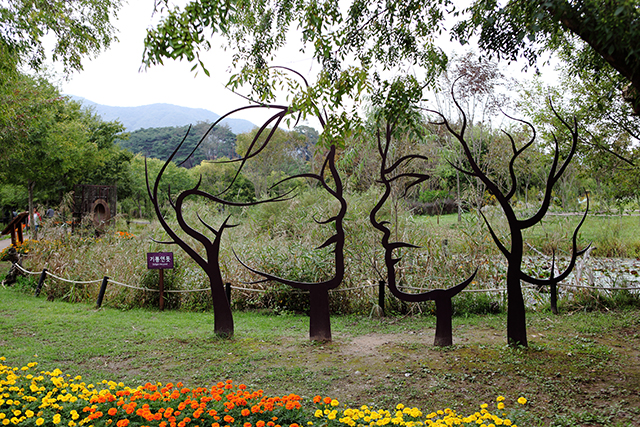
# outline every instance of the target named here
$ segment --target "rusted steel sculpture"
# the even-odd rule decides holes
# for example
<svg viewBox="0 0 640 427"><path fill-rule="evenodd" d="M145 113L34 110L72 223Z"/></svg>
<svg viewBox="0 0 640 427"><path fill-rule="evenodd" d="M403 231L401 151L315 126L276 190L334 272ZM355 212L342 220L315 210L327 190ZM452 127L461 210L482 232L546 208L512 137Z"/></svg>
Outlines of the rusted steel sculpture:
<svg viewBox="0 0 640 427"><path fill-rule="evenodd" d="M166 168L176 155L184 143L189 131L186 135L170 156L159 172L152 189L149 184L148 173L146 177L148 194L153 204L157 216L160 223L172 240L167 242L158 242L166 244L176 244L186 252L204 271L209 278L214 314L214 330L216 334L225 337L233 337L234 325L230 304L225 292L225 286L220 269L219 258L220 243L224 231L235 226L228 223L230 216L226 218L217 230L197 216L201 222L214 236L213 240L193 228L185 221L182 210L185 199L191 196L198 196L228 206L251 206L263 203L284 200L287 194L282 195L266 200L246 203L226 201L221 197L231 186L214 196L198 189L201 181L192 189L181 192L174 201L171 196L169 186L169 201L181 229L187 234L203 245L207 256L202 256L176 233L167 222L160 208L160 201L158 195L159 183ZM265 130L269 123L275 122L274 129L278 126L280 122L288 113L288 107L280 106L270 106L278 111L263 126L250 147L254 147L261 132ZM225 118L238 111L251 108L264 108L260 106L249 106L237 109L221 117L211 125L209 131ZM257 148L258 153L265 146ZM241 171L237 170L236 179ZM202 138L200 142L207 136L208 132ZM191 156L192 152L185 160Z"/></svg>
<svg viewBox="0 0 640 427"><path fill-rule="evenodd" d="M537 212L529 218L519 219L511 205L511 200L516 193L517 181L514 166L516 159L535 142L536 134L533 125L525 121L508 117L528 126L532 132L532 136L526 144L518 149L513 137L507 133L512 145L512 154L509 165L510 187L505 192L483 171L475 160L469 145L465 138L465 132L467 125L467 118L462 108L456 100L452 90L452 98L462 118L461 128L457 131L442 113L432 110L426 110L439 116L441 120L440 124L445 126L448 131L461 145L468 164L468 169L459 168L452 164L454 168L470 176L479 178L486 186L487 190L496 198L508 222L510 241L508 245L503 244L482 212L480 212L496 245L507 261L507 299L508 303L507 324L507 334L508 344L514 346L527 346L525 307L521 284L521 280L539 286L556 284L567 277L575 266L576 258L588 249L577 250L577 235L588 213L588 206L581 221L574 231L572 238L572 256L566 268L560 275L546 279L538 279L524 273L522 269L524 246L523 231L539 223L545 216L550 206L553 188L567 168L575 153L578 140L577 120L572 125L568 123L552 108L556 117L569 132L571 140L570 151L560 166L559 141L554 133L553 136L555 146L553 159L547 180L543 200Z"/></svg>
<svg viewBox="0 0 640 427"><path fill-rule="evenodd" d="M453 287L446 289L436 289L419 293L408 293L399 289L396 282L396 271L395 266L401 258L394 258L394 251L403 248L418 248L418 246L403 242L390 242L391 230L387 227L388 221L378 221L377 216L391 194L393 183L405 179L409 180L405 187L405 193L410 188L428 179L428 175L420 172L401 172L400 168L415 160L428 160L424 156L416 154L406 155L395 161L392 165L388 165L389 159L389 151L391 144L394 127L392 123L387 122L384 143L379 130L377 136L379 153L381 157L379 182L384 185L385 191L376 205L370 212L370 221L375 228L383 233L382 244L385 250L385 263L387 274L387 282L390 290L394 296L401 300L409 302L420 302L432 300L436 303L436 329L434 345L439 346L449 346L453 345L452 334L452 298L470 284L476 274L477 270L465 281Z"/></svg>
<svg viewBox="0 0 640 427"><path fill-rule="evenodd" d="M310 309L310 340L324 342L332 340L331 332L329 302L329 291L338 287L343 280L345 268L344 255L345 234L343 226L343 222L347 211L347 204L343 194L343 184L335 165L336 147L332 143L319 174L305 173L286 178L275 184L273 188L287 181L298 179L307 179L316 180L320 186L339 202L340 208L337 214L323 221L314 220L319 224L324 225L334 223L335 233L316 249L322 249L334 244L334 268L333 277L318 283L300 282L283 278L252 268L236 257L243 266L264 279L254 283L272 280L301 290L309 291ZM250 147L245 157L241 159L243 163L254 156L268 144L272 134L269 134L261 147L252 154L252 148ZM296 74L302 81L304 85L309 87L307 80L299 73L287 67L272 67ZM327 119L316 106L317 117L322 128L326 128ZM327 182L327 174L330 174L334 188Z"/></svg>
<svg viewBox="0 0 640 427"><path fill-rule="evenodd" d="M343 221L347 211L347 204L343 194L343 185L335 165L336 146L332 145L325 159L321 172L317 174L300 174L286 179L277 184L296 178L305 178L317 180L321 186L339 202L340 208L337 214L323 221L315 220L319 224L327 224L334 223L335 233L316 249L321 249L334 244L334 262L335 268L333 277L325 281L314 283L300 282L279 277L252 268L239 260L241 264L254 273L264 277L263 281L270 280L285 284L298 289L309 291L310 309L310 339L314 341L331 341L331 334L329 300L328 291L337 288L342 282L344 275L344 253L345 233L343 227ZM335 189L328 184L325 175L330 173Z"/></svg>

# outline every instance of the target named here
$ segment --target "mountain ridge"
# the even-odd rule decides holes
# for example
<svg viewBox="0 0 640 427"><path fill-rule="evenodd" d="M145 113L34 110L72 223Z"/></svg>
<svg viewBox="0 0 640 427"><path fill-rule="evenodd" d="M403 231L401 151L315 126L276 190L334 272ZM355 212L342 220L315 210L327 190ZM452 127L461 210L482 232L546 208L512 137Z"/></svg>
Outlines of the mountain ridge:
<svg viewBox="0 0 640 427"><path fill-rule="evenodd" d="M207 109L186 107L165 103L158 103L132 107L121 107L99 104L85 98L72 95L68 95L73 99L79 102L84 106L90 108L104 120L109 121L118 120L124 125L126 130L130 132L140 129L168 127L177 127L204 122L214 123L221 116ZM237 134L251 131L256 125L245 119L226 118L222 123L228 125L233 133Z"/></svg>

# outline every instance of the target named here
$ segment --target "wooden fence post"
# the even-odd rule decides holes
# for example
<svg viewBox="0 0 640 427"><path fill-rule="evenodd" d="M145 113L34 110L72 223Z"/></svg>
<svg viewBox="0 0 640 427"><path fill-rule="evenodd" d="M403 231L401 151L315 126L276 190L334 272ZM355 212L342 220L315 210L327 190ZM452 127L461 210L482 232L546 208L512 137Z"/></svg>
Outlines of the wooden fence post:
<svg viewBox="0 0 640 427"><path fill-rule="evenodd" d="M105 294L108 281L108 277L104 275L99 293L96 304L96 308L100 308Z"/></svg>
<svg viewBox="0 0 640 427"><path fill-rule="evenodd" d="M38 284L35 291L35 296L38 297L41 291L41 289L43 285L46 278L47 273L47 269L45 268L44 267L40 276Z"/></svg>

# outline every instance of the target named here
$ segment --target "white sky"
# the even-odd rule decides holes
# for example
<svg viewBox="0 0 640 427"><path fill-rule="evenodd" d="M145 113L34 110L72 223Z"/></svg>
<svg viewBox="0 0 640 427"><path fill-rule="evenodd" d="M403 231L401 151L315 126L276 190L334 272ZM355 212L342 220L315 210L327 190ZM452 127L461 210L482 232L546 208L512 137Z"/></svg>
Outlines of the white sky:
<svg viewBox="0 0 640 427"><path fill-rule="evenodd" d="M212 77L207 77L201 70L196 77L195 72L190 71L193 64L166 59L162 66L154 66L146 70L141 70L142 57L146 29L152 25L156 19L152 17L154 0L130 0L129 4L125 4L118 15L118 20L115 24L119 31L118 36L119 41L93 59L86 58L83 62L84 70L73 74L69 80L60 82L61 89L64 94L82 97L97 103L112 106L138 106L156 103L165 103L194 108L204 108L221 115L235 108L248 105L248 101L224 88L230 76L231 53L217 48L216 44L212 42L212 49L200 56ZM311 56L304 57L299 51L291 55L292 61L285 61L279 64L293 67L302 74L311 72ZM259 120L254 112L233 116L246 119L258 124Z"/></svg>
<svg viewBox="0 0 640 427"><path fill-rule="evenodd" d="M208 77L201 71L196 75L191 70L192 64L166 59L163 66L155 66L147 70L141 70L141 65L146 29L154 24L153 9L155 0L131 0L120 10L118 20L115 24L119 31L118 36L120 41L94 59L85 58L84 63L84 71L74 73L69 80L60 82L63 94L79 96L100 104L112 106L137 106L158 103L166 103L195 108L204 108L221 115L241 106L248 105L246 100L224 88L230 76L231 53L218 49L216 44L212 41L212 50L203 54L202 58L212 77ZM294 47L288 47L281 56L288 59L278 63L292 68L309 78L315 72L310 54L303 54ZM233 116L246 119L258 124L265 115L261 115L251 111ZM520 73L521 66L516 64L509 67L511 73L514 77ZM176 0L183 4L187 0ZM462 52L462 48L458 47L457 51Z"/></svg>

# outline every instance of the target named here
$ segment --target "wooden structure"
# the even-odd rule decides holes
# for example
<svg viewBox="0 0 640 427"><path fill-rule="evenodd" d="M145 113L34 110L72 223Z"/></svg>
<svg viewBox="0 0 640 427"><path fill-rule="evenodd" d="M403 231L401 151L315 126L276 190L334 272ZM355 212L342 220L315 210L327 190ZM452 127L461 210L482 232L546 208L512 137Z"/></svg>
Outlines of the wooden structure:
<svg viewBox="0 0 640 427"><path fill-rule="evenodd" d="M7 226L2 232L2 236L3 235L11 234L11 242L13 246L24 243L22 224L27 217L29 212L22 212L15 217Z"/></svg>
<svg viewBox="0 0 640 427"><path fill-rule="evenodd" d="M81 223L83 218L90 215L93 221L93 224L96 229L103 229L109 222L116 211L117 191L116 186L100 185L79 185L75 187L74 198L74 225Z"/></svg>

